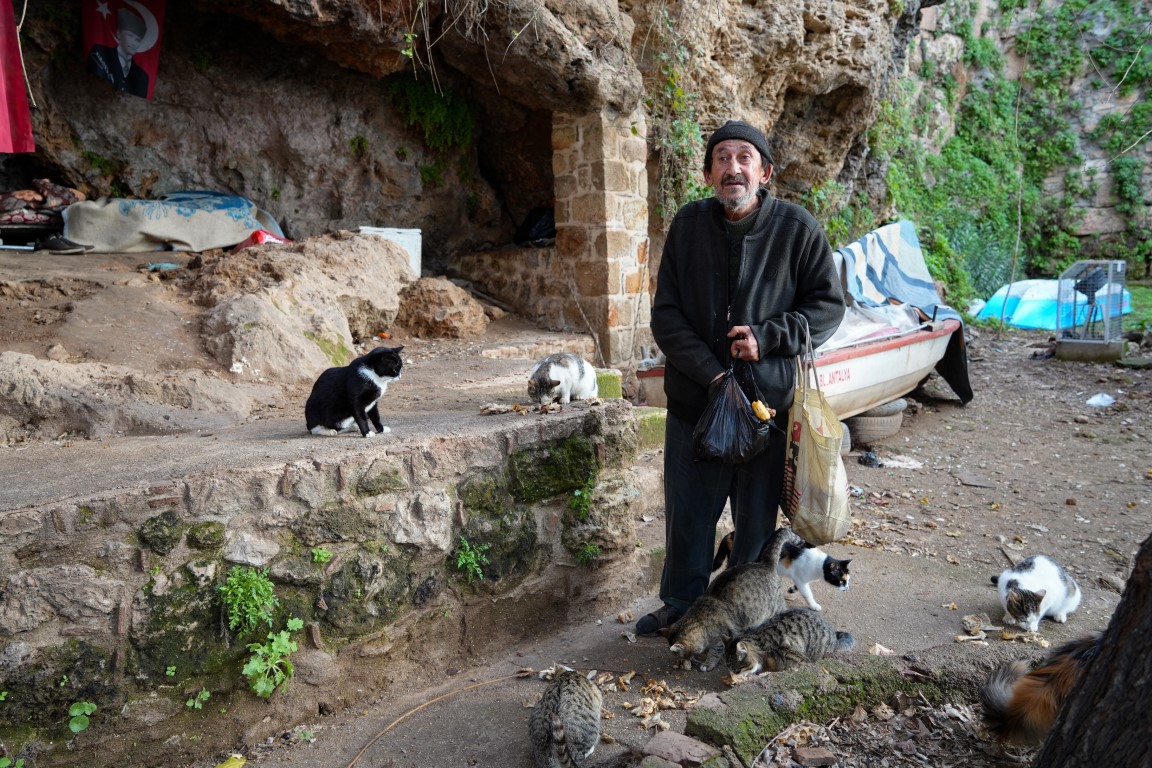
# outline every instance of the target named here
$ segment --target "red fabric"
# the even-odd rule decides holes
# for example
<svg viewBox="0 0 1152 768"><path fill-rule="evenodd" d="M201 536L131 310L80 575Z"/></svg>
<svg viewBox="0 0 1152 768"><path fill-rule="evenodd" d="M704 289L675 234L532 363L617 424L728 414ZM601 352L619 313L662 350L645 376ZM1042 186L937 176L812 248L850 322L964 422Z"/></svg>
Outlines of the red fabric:
<svg viewBox="0 0 1152 768"><path fill-rule="evenodd" d="M35 152L30 113L24 79L24 71L20 57L14 10L11 0L0 0L0 104L2 108L0 115L0 153Z"/></svg>
<svg viewBox="0 0 1152 768"><path fill-rule="evenodd" d="M157 76L166 0L81 0L85 68L91 73L108 81L116 88L130 94L151 99ZM126 73L116 61L117 46L121 44L118 21L121 11L129 12L144 31L135 38L140 44L131 57L131 69Z"/></svg>

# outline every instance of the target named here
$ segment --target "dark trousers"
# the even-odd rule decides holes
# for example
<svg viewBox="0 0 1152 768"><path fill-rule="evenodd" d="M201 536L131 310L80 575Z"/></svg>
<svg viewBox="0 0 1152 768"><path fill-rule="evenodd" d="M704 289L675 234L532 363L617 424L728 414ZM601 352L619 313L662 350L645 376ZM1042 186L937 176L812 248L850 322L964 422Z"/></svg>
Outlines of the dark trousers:
<svg viewBox="0 0 1152 768"><path fill-rule="evenodd" d="M777 525L785 459L786 435L774 428L768 449L746 464L732 465L697 462L693 460L692 434L695 424L667 413L664 467L666 553L659 594L664 602L683 612L703 593L709 581L715 550L716 526L729 497L735 530L731 565L755 561Z"/></svg>

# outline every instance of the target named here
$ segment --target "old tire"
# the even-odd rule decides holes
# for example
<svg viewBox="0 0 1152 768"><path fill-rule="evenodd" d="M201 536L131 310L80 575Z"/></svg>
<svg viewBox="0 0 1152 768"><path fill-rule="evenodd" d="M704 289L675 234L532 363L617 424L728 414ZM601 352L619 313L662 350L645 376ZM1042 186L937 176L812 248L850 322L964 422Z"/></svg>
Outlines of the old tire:
<svg viewBox="0 0 1152 768"><path fill-rule="evenodd" d="M841 456L849 455L852 447L852 442L851 431L846 422L841 421L842 433L843 433L840 451Z"/></svg>
<svg viewBox="0 0 1152 768"><path fill-rule="evenodd" d="M903 410L886 416L856 416L847 420L847 424L851 432L853 442L857 445L869 445L873 442L893 436L899 431L903 418Z"/></svg>
<svg viewBox="0 0 1152 768"><path fill-rule="evenodd" d="M859 415L867 417L875 417L890 416L905 411L908 405L907 401L903 398L899 398L876 407L865 412Z"/></svg>

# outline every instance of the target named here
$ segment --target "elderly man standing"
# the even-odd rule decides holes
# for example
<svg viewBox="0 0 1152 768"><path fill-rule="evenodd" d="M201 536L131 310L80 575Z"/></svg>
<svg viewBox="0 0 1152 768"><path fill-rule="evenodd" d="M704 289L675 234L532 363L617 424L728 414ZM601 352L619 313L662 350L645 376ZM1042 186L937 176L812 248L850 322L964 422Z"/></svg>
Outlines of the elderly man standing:
<svg viewBox="0 0 1152 768"><path fill-rule="evenodd" d="M666 554L659 592L664 605L636 622L637 634L652 635L676 622L708 584L714 552L716 525L729 499L735 528L730 566L755 560L777 526L785 460L787 412L793 398L794 358L804 350L806 326L815 347L834 334L845 312L843 293L830 246L819 222L803 207L773 198L765 187L773 173L773 159L765 136L750 123L732 120L717 129L708 140L703 165L705 181L713 187L714 197L686 204L678 212L668 232L659 269L651 323L654 338L666 356L665 387L668 403L664 466L666 513ZM709 388L734 361L749 364L764 401L778 412L769 448L743 465L729 465L695 462L691 434L707 403Z"/></svg>

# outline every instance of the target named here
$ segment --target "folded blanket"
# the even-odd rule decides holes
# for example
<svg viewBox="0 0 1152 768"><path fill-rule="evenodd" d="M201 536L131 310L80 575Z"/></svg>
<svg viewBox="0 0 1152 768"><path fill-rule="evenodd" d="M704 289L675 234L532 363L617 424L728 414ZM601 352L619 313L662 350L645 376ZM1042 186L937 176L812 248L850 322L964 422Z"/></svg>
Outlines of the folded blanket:
<svg viewBox="0 0 1152 768"><path fill-rule="evenodd" d="M164 250L197 252L215 248L227 248L243 241L254 231L267 228L268 217L246 198L213 192L191 191L171 193L155 200L103 198L69 205L64 212L64 237L75 242L94 246L94 251L120 253Z"/></svg>

